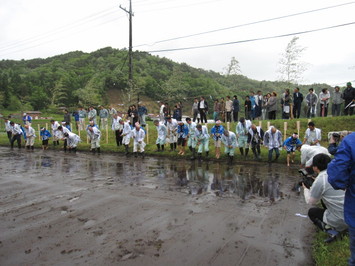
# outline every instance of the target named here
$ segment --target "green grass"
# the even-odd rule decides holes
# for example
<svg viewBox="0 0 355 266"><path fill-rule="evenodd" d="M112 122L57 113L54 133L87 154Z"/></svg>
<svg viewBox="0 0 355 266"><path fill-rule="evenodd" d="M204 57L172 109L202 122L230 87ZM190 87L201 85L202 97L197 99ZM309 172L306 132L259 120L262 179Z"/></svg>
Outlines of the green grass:
<svg viewBox="0 0 355 266"><path fill-rule="evenodd" d="M317 127L322 129L322 145L327 147L327 135L328 131L345 130L355 131L354 117L338 117L334 118L329 117L325 118L317 118L313 119ZM165 152L155 153L156 147L155 142L157 134L156 129L152 122L148 122L148 130L149 138L148 143L146 138L147 145L145 149L147 154L153 154L159 156L168 156L174 158L189 158L191 155L190 151L186 148L186 154L182 156L177 155L177 152L169 152L170 148L167 143ZM297 132L297 121L300 121L300 138L303 139L304 133L307 127L308 119L290 120L279 120L270 121L270 124L276 126L284 135L284 123L288 122L286 136L290 136L293 132ZM101 147L102 152L124 152L124 148L116 146L114 133L109 126L107 138L106 130L102 130ZM87 142L86 132L81 130L80 134L82 141L78 146L78 149L82 151L89 151L90 148ZM32 127L37 131L39 127L46 126L50 128L50 120L33 120ZM4 133L4 124L1 122L1 130L0 145L9 145L6 136ZM261 152L262 161L267 161L268 148L262 147ZM47 114L43 114L44 117L51 117L61 122L63 115ZM215 158L215 151L212 138L210 140L210 157ZM286 164L286 153L283 149L278 162ZM230 123L230 130L235 133L236 123ZM38 132L35 147L40 148L41 146L41 142L38 137ZM268 121L264 120L261 123L263 129L266 130ZM238 148L237 148L235 156L236 160L240 159L240 154ZM295 163L299 163L300 156L296 152L296 159ZM17 119L11 119L17 123L23 123L19 118ZM252 152L250 150L248 159L252 160L253 156ZM209 131L213 125L209 123L208 127ZM259 121L254 121L255 125L259 125ZM222 160L226 159L225 154L221 158ZM74 133L78 134L74 126ZM228 127L225 122L224 127ZM50 149L55 149L52 145ZM222 154L223 154L224 148L222 148Z"/></svg>
<svg viewBox="0 0 355 266"><path fill-rule="evenodd" d="M338 240L328 244L323 242L327 237L326 233L319 231L316 235L315 240L313 243L313 248L312 252L316 265L323 266L340 266L344 265L344 266L348 265L348 258L350 257L349 240L349 236L345 235L341 240Z"/></svg>

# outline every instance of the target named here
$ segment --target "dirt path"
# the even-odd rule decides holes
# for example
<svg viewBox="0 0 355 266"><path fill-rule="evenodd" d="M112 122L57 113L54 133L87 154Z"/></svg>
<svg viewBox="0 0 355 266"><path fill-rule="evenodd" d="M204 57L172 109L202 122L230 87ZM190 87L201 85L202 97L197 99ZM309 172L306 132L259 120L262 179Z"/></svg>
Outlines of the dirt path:
<svg viewBox="0 0 355 266"><path fill-rule="evenodd" d="M163 185L165 181L158 183L141 182L131 176L139 175L138 167L146 174L167 162L148 159L134 168L130 177L123 173L129 171L130 163L126 158L105 155L98 158L83 154L69 155L58 160L58 153L48 152L43 156L38 157L42 152L36 150L34 154L13 152L0 147L0 265L189 265L313 265L310 256L310 238L306 236L311 232L312 227L308 219L295 216L295 213L305 213L307 209L302 198L290 191L291 181L280 181L283 198L272 204L264 198L253 195L244 200L236 196L219 197L212 193L204 193L192 196ZM119 166L114 164L115 160L122 162ZM121 182L129 177L131 182ZM102 165L108 165L103 170Z"/></svg>

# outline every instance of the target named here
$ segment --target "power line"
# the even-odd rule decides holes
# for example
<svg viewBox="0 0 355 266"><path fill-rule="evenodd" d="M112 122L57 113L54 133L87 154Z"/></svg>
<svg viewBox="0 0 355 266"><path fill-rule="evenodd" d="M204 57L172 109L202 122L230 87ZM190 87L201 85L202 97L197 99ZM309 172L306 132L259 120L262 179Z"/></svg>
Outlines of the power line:
<svg viewBox="0 0 355 266"><path fill-rule="evenodd" d="M76 21L72 23L62 26L50 31L40 34L36 36L30 37L23 40L18 40L14 42L7 44L6 44L1 47L0 46L0 51L9 50L15 48L38 41L39 41L49 36L57 34L64 31L73 29L92 21L99 20L102 18L106 18L112 14L116 14L116 10L111 10L114 8L112 7L92 14Z"/></svg>
<svg viewBox="0 0 355 266"><path fill-rule="evenodd" d="M212 30L193 34L176 37L162 40L154 42L153 44L143 44L135 46L135 48L143 46L152 46L159 43L167 42L182 39L198 36L217 32L222 31L228 30L240 27L248 26L267 22L283 19L296 16L312 13L335 8L343 6L350 5L355 3L355 1L351 1L353 2L349 2L337 5L330 6L322 8L305 11L291 14L272 18L266 19L238 25L222 28Z"/></svg>
<svg viewBox="0 0 355 266"><path fill-rule="evenodd" d="M57 37L53 39L46 39L46 40L41 42L38 44L31 45L31 43L27 44L32 46L26 46L23 48L20 47L24 45L20 45L18 49L17 50L13 50L14 49L16 49L16 47L9 49L7 50L12 50L14 51L6 52L2 54L0 54L0 58L1 57L11 54L27 50L29 49L38 47L44 44L49 43L62 39L62 37ZM86 30L81 30L66 34L66 35L63 36L68 36L80 33L84 32L83 31L92 29L94 27L98 27L118 20L125 16L120 16L122 17L117 17L103 22L93 26L93 27L85 29ZM34 44L37 41L33 41Z"/></svg>
<svg viewBox="0 0 355 266"><path fill-rule="evenodd" d="M347 26L355 24L355 22L352 22L348 23L337 25L326 27L310 30L290 33L278 35L265 37L251 39L238 41L229 42L214 44L195 46L180 48L163 49L159 50L145 51L149 53L168 52L174 51L189 50L196 49L213 47L229 45L241 43L244 43L258 41L279 38L305 34L315 32L331 29L341 27Z"/></svg>

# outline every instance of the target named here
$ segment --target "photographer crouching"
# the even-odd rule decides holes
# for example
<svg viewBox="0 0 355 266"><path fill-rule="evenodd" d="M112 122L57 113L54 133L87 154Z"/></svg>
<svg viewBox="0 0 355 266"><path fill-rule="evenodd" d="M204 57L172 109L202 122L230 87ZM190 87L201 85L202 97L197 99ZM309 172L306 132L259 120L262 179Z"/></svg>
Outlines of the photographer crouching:
<svg viewBox="0 0 355 266"><path fill-rule="evenodd" d="M303 184L305 200L307 204L316 205L320 200L323 208L315 207L309 208L308 215L312 222L321 230L329 234L329 238L324 241L328 243L336 239L339 233L347 229L347 226L344 220L344 200L345 192L341 190L335 190L328 181L328 177L326 169L328 164L331 160L327 154L318 154L313 157L312 167L317 176L310 188L307 188L305 184Z"/></svg>
<svg viewBox="0 0 355 266"><path fill-rule="evenodd" d="M351 133L351 131L341 131L339 132L330 132L328 135L329 143L328 150L331 155L335 155L336 151L337 153L338 148L344 137Z"/></svg>

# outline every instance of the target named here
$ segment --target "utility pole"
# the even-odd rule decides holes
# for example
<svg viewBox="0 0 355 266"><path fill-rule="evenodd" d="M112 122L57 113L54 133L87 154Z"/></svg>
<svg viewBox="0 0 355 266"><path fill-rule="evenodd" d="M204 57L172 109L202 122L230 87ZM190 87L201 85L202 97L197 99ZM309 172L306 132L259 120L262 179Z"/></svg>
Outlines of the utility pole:
<svg viewBox="0 0 355 266"><path fill-rule="evenodd" d="M132 18L133 14L132 9L132 0L130 0L129 9L130 10L128 10L120 5L120 8L124 11L129 14L129 84L131 90L133 87L133 61L132 42ZM139 100L139 95L138 98Z"/></svg>

